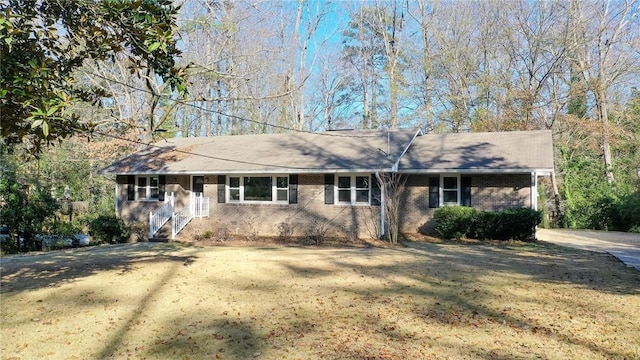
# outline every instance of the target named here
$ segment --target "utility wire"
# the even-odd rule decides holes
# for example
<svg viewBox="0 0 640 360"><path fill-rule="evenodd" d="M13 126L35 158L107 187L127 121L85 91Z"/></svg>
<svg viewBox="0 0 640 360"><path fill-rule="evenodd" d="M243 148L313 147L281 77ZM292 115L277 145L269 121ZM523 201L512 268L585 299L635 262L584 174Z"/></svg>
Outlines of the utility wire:
<svg viewBox="0 0 640 360"><path fill-rule="evenodd" d="M94 134L119 140L134 143L138 145L145 145L145 146L164 150L175 153L179 153L187 155L235 163L253 165L265 166L274 168L291 169L296 169L313 170L319 168L313 167L294 167L264 163L245 161L234 159L219 157L211 155L182 150L178 148L169 148L165 146L159 145L156 143L149 143L134 139L131 139L116 135L94 130L92 131L79 128L75 128L78 130L90 134ZM372 153L376 153L376 151L372 151ZM200 138L206 138L205 136Z"/></svg>
<svg viewBox="0 0 640 360"><path fill-rule="evenodd" d="M207 108L197 105L191 102L200 101L210 102L213 101L220 101L218 100L208 99L196 100L186 100L176 99L164 94L157 94L152 91L134 86L115 79L112 79L96 73L89 74L98 77L104 80L124 86L136 91L143 92L155 96L163 97L168 100L180 103L180 104L213 114L217 114L236 119L241 121L253 123L260 125L288 131L306 133L323 136L366 138L374 138L379 136L371 135L342 135L338 133L322 132L316 132L304 130L294 129L293 128L281 125L277 125L250 119Z"/></svg>

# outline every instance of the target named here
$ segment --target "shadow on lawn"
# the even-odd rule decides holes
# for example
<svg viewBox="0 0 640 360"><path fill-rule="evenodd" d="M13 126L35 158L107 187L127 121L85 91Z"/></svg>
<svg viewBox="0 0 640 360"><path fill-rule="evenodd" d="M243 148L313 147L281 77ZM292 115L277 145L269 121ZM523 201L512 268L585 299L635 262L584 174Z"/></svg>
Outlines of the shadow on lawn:
<svg viewBox="0 0 640 360"><path fill-rule="evenodd" d="M469 269L474 268L478 270L470 273L479 275L487 271L493 271L530 276L532 279L549 283L572 283L591 289L607 293L629 295L640 295L640 272L632 268L627 267L620 261L611 255L603 253L597 253L558 246L550 244L502 245L438 245L418 243L409 243L408 247L398 251L405 251L426 256L431 261L435 260L442 263ZM476 250L476 246L482 247Z"/></svg>
<svg viewBox="0 0 640 360"><path fill-rule="evenodd" d="M500 288L490 289L479 284L497 273L505 273L508 288L571 284L605 293L636 296L640 294L640 272L624 266L610 255L536 244L521 246L515 251L506 246L460 245L410 243L408 247L388 249L337 249L335 254L326 254L330 268L302 260L306 253L316 255L316 248L300 249L303 255L291 261L278 263L297 278L326 278L346 272L359 274L354 286L328 281L321 286L352 294L354 301L364 302L370 309L394 307L393 300L402 297L410 306L410 317L451 328L462 327L477 328L503 326L514 334L525 336L529 334L569 345L582 347L605 358L624 358L630 356L588 340L580 334L537 322L521 313L510 311L509 304L489 306L490 302L500 297ZM165 322L165 331L143 352L151 357L171 357L190 356L197 358L251 358L268 349L271 335L284 337L289 348L295 349L297 336L320 331L312 324L330 321L331 313L320 313L306 301L298 301L298 306L306 306L306 312L281 318L279 327L268 332L271 314L261 314L267 318L261 326L248 317L234 318L209 314L207 319L195 309ZM156 282L133 312L106 341L98 358L112 358L122 346L127 333L145 310L150 300L177 274L179 267L193 263L195 257L188 255L174 255L174 245L165 244L151 248L145 244L81 251L71 251L53 256L44 255L27 268L17 259L2 263L2 292L54 286L105 270L128 272L147 262L171 261L172 265ZM411 335L382 318L370 317L367 323L354 325L368 327L386 342L413 342ZM357 341L345 341L334 346L335 357L356 358L378 356L383 349L365 348ZM501 359L515 358L510 348L518 338L505 339L503 351L475 347L470 343L464 355L474 358ZM260 293L287 292L287 280L273 278L255 287L257 299ZM247 249L268 255L290 250L285 248ZM375 261L398 255L407 262ZM420 341L449 342L429 334ZM175 326L186 318L195 325L180 328ZM351 310L330 308L326 311L345 312L345 318ZM539 298L521 298L522 302L539 302ZM233 291L216 283L216 291ZM564 303L563 308L570 309L574 304ZM328 339L333 334L318 334ZM512 293L509 300L520 299ZM370 278L376 286L368 286ZM413 280L408 286L404 278ZM330 305L330 299L320 299ZM418 300L411 306L411 298ZM247 277L247 284L254 280Z"/></svg>
<svg viewBox="0 0 640 360"><path fill-rule="evenodd" d="M25 256L5 257L0 264L1 274L0 282L3 293L37 289L62 285L91 275L97 272L119 270L122 274L132 271L144 263L169 261L189 264L195 260L195 256L187 255L177 255L171 254L180 248L172 244L161 244L137 243L131 244L113 245L51 252Z"/></svg>
<svg viewBox="0 0 640 360"><path fill-rule="evenodd" d="M512 310L507 302L502 306L489 306L489 300L494 301L502 296L499 291L490 291L476 284L484 277L500 273L517 275L513 283L503 284L507 288L520 286L524 288L561 284L575 284L585 288L617 295L640 295L640 272L626 266L610 255L540 244L517 246L517 251L506 246L460 245L442 245L411 243L408 247L390 250L417 256L416 261L370 266L350 262L348 254L332 262L341 271L354 271L366 278L385 280L385 288L343 288L358 295L360 300L370 302L371 306L375 306L386 297L390 299L399 295L432 300L431 304L423 304L414 308L414 315L426 322L433 322L445 326L479 328L486 326L503 326L523 335L534 334L561 343L585 348L606 358L624 358L628 355L591 341L585 336L537 321ZM492 359L513 358L514 354L507 353L503 354L490 350L469 346L466 350L471 357ZM315 266L304 267L282 264L299 277L308 277L316 271ZM424 286L407 286L406 282L393 280L397 277L409 278ZM554 299L570 310L576 306L568 300ZM540 302L538 298L521 298L521 302ZM394 341L394 332L385 331L388 341ZM316 274L317 278L331 275L324 270ZM517 339L506 340L507 351ZM362 256L363 250L354 250L354 256ZM385 324L376 324L378 328L385 329ZM601 314L612 309L601 309Z"/></svg>

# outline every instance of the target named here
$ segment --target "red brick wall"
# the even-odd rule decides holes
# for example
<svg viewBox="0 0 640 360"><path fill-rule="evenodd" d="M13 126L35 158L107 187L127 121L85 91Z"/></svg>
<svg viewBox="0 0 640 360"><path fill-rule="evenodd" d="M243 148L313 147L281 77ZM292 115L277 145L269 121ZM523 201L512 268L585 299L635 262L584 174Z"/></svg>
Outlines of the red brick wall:
<svg viewBox="0 0 640 360"><path fill-rule="evenodd" d="M210 215L208 219L195 220L199 232L210 231L214 233L221 228L232 234L276 236L284 229L291 230L290 236L306 236L326 230L325 236L372 238L378 235L380 223L380 206L324 205L324 174L315 175L299 175L298 204L259 204L217 203L217 176L211 175L205 176L204 196L210 198ZM472 206L482 210L495 210L513 207L530 207L530 174L500 175L472 175ZM429 208L428 175L411 175L408 180L403 194L401 210L401 232L417 232L422 228L433 226L431 220L435 209ZM142 221L146 223L150 212L161 206L163 202L145 201L127 201L126 176L118 176L119 190L119 215L128 222ZM181 209L188 201L190 186L190 176L175 176L171 175L166 178L166 191L176 193L176 210Z"/></svg>
<svg viewBox="0 0 640 360"><path fill-rule="evenodd" d="M379 207L365 206L328 205L324 203L324 175L299 175L298 198L298 204L261 204L217 203L217 197L214 191L206 192L205 196L211 197L210 216L203 228L225 226L233 233L248 234L257 231L260 235L271 236L276 236L285 228L291 229L291 236L305 236L326 230L326 236L352 237L374 237L379 226Z"/></svg>
<svg viewBox="0 0 640 360"><path fill-rule="evenodd" d="M473 174L471 182L471 205L479 210L490 211L516 207L531 207L530 190L531 178L529 174ZM407 181L402 204L401 215L402 221L401 232L418 232L422 230L430 231L433 227L432 219L435 208L429 208L428 186L429 180L429 175L411 175ZM440 177L435 173L433 176Z"/></svg>

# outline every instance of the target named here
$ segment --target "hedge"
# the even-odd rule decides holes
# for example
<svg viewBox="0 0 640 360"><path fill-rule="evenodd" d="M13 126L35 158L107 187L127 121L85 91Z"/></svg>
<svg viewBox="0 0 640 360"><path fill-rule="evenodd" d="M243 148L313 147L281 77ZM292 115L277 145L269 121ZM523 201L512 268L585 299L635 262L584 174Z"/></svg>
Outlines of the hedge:
<svg viewBox="0 0 640 360"><path fill-rule="evenodd" d="M449 206L436 209L434 214L435 230L444 239L459 239L463 237L485 240L489 239L498 240L522 240L529 241L534 238L535 227L542 222L542 213L528 208L516 208L497 211L479 211L469 207Z"/></svg>

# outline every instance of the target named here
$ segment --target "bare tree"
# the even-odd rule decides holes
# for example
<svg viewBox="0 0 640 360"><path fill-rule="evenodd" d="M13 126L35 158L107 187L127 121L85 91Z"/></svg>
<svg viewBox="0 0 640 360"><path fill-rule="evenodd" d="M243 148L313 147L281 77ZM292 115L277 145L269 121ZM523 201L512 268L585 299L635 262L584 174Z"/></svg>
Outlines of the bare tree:
<svg viewBox="0 0 640 360"><path fill-rule="evenodd" d="M609 121L610 91L615 84L624 80L630 76L636 76L640 70L640 57L630 49L640 48L640 20L639 16L640 2L636 0L617 1L587 2L572 1L570 6L572 24L573 54L572 60L577 64L577 69L584 80L586 85L592 94L596 107L596 117L602 124L602 144L607 182L611 183L615 181L611 148L611 138Z"/></svg>
<svg viewBox="0 0 640 360"><path fill-rule="evenodd" d="M397 173L384 173L376 175L381 193L381 205L384 209L385 225L384 234L389 242L393 244L397 244L399 239L400 231L400 211L402 195L405 188L407 177Z"/></svg>

